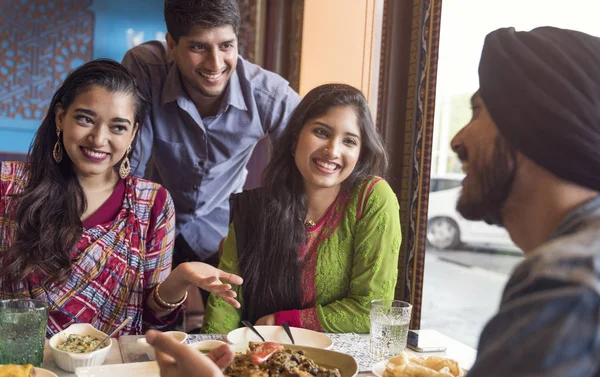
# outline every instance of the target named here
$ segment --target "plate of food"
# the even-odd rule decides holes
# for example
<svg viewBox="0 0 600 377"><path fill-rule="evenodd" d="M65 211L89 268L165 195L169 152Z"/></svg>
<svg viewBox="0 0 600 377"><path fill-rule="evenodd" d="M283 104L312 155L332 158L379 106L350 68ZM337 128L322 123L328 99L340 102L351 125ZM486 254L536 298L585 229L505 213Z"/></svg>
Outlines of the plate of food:
<svg viewBox="0 0 600 377"><path fill-rule="evenodd" d="M45 369L36 367L30 364L22 365L9 364L5 365L0 365L0 377L5 377L3 376L12 377L58 377L55 373Z"/></svg>
<svg viewBox="0 0 600 377"><path fill-rule="evenodd" d="M95 329L91 324L83 323L77 323L71 325L67 328L51 337L48 343L54 360L60 369L70 372L74 372L76 368L81 367L102 365L104 362L112 346L112 339L105 341L99 348L95 350L96 346L100 344L102 340L106 338L107 334Z"/></svg>
<svg viewBox="0 0 600 377"><path fill-rule="evenodd" d="M354 377L358 372L358 364L352 356L332 351L309 347L293 345L283 345L271 342L259 343L250 342L248 348L236 354L232 363L225 369L224 374L230 377L246 377L251 375L265 377L278 377L285 374L306 377ZM125 364L108 365L76 369L76 377L107 377L128 375L132 376L159 377L160 372L156 361ZM201 353L207 345L197 348ZM216 342L210 346L217 346Z"/></svg>
<svg viewBox="0 0 600 377"><path fill-rule="evenodd" d="M253 375L269 376L292 375L310 377L314 376L323 377L354 377L358 372L358 364L352 356L337 352L318 348L295 345L284 345L272 342L258 343L250 342L246 353L237 353L231 365L225 369L224 374L231 377L241 377Z"/></svg>
<svg viewBox="0 0 600 377"><path fill-rule="evenodd" d="M323 333L301 328L289 327L296 345L299 345L324 349L330 349L333 345L333 340ZM292 344L290 339L282 326L254 326L257 331L263 336L266 342L274 342L282 344ZM227 334L227 340L233 344L239 343L258 342L262 341L253 331L246 327L242 327L232 331Z"/></svg>
<svg viewBox="0 0 600 377"><path fill-rule="evenodd" d="M373 373L379 377L462 377L466 375L466 370L460 367L457 361L445 357L437 356L419 357L411 353L403 352L401 354L384 361L374 364L372 368Z"/></svg>

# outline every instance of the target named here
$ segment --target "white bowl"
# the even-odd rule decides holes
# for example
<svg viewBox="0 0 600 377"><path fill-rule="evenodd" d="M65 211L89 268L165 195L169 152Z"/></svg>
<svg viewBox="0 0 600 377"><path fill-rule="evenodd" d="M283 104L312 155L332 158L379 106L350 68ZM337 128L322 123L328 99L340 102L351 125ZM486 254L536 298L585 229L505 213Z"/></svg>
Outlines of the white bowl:
<svg viewBox="0 0 600 377"><path fill-rule="evenodd" d="M296 345L325 349L330 349L333 345L333 340L323 333L301 328L289 327ZM274 342L282 344L291 344L291 341L282 326L260 326L253 326L264 338L268 342ZM242 327L227 333L227 340L232 344L252 342L263 342L260 338L249 329L245 327Z"/></svg>
<svg viewBox="0 0 600 377"><path fill-rule="evenodd" d="M139 347L143 349L150 360L156 360L155 352L153 347L147 343L147 342L144 336L143 338L139 338L136 342ZM164 334L172 337L180 343L184 343L187 338L187 334L185 332L175 331L168 331L163 333Z"/></svg>
<svg viewBox="0 0 600 377"><path fill-rule="evenodd" d="M94 366L102 365L112 345L112 339L107 340L108 345L101 348L95 351L86 353L73 353L60 350L55 347L66 341L69 334L88 335L102 340L108 335L96 329L91 324L72 324L71 326L55 335L49 340L49 344L54 359L59 368L69 372L74 372L77 367Z"/></svg>
<svg viewBox="0 0 600 377"><path fill-rule="evenodd" d="M200 351L203 350L211 351L212 350L218 348L223 345L226 345L227 343L217 340L201 340L203 341L199 341L188 344L188 346L198 350Z"/></svg>

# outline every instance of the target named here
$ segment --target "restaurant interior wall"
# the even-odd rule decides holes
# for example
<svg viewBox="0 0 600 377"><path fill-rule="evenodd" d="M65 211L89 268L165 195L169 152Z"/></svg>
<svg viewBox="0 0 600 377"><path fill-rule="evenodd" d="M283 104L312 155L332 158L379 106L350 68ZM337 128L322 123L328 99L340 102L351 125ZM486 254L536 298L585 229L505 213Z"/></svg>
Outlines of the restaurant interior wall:
<svg viewBox="0 0 600 377"><path fill-rule="evenodd" d="M304 0L304 12L299 93L304 95L313 88L321 84L336 82L345 83L361 89L369 101L372 113L376 115L380 56L383 9L384 0Z"/></svg>

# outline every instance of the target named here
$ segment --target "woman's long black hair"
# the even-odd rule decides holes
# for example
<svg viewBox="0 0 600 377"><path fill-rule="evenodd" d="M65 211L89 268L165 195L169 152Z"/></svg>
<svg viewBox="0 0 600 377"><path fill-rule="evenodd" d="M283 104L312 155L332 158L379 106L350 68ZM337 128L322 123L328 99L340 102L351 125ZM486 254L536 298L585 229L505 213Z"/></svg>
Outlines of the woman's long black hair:
<svg viewBox="0 0 600 377"><path fill-rule="evenodd" d="M244 317L254 323L260 317L283 310L300 309L302 304L301 289L301 267L298 257L298 249L305 241L306 198L303 179L295 163L293 153L300 131L309 120L325 115L332 108L350 106L355 110L358 119L361 135L361 148L358 161L353 171L343 183L342 189L349 191L357 184L374 175L383 176L387 169L387 155L380 135L375 128L366 99L358 89L344 84L326 84L313 89L306 95L292 114L285 130L275 143L272 155L263 177L263 197L261 211L256 217L256 223L251 226L255 229L245 250L239 252L240 273L244 280L243 287Z"/></svg>
<svg viewBox="0 0 600 377"><path fill-rule="evenodd" d="M144 120L147 103L140 93L134 78L125 67L114 61L106 59L98 59L85 64L70 73L52 98L47 114L38 130L29 150L28 167L29 180L23 193L12 198L11 202L15 204L14 208L8 209L11 213L10 221L16 221L16 229L8 248L0 253L0 277L6 278L14 284L24 281L31 272L35 271L47 276L46 284L66 281L71 272L71 257L72 249L81 237L82 229L81 217L86 208L86 202L82 188L74 173L71 161L60 139L63 152L63 160L58 164L53 158L53 149L57 140L55 119L57 107L61 107L66 111L78 95L94 87L100 87L111 93L126 93L132 96L135 108L135 123L140 124Z"/></svg>

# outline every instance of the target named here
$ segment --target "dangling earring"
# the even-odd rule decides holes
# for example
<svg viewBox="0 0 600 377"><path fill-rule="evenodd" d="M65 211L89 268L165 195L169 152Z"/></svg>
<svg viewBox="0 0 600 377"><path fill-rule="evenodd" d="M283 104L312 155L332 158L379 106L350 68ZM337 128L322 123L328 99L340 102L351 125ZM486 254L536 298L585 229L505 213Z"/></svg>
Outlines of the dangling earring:
<svg viewBox="0 0 600 377"><path fill-rule="evenodd" d="M129 145L126 152L125 157L122 162L119 169L119 174L122 179L125 179L129 174L131 169L130 162L128 156L131 150L131 145Z"/></svg>
<svg viewBox="0 0 600 377"><path fill-rule="evenodd" d="M61 131L58 127L56 128L57 140L53 149L53 157L56 162L56 163L60 163L62 161L63 157L63 150L62 146L60 142L60 135Z"/></svg>

